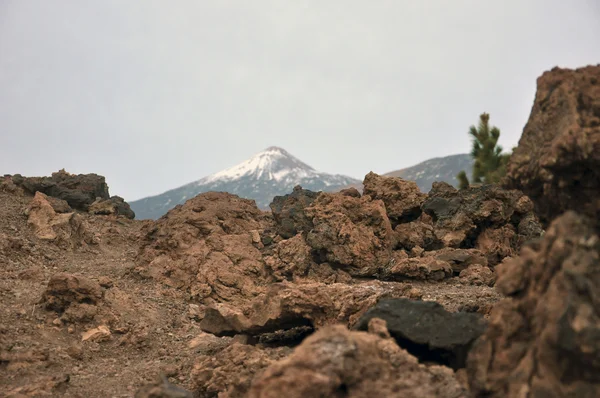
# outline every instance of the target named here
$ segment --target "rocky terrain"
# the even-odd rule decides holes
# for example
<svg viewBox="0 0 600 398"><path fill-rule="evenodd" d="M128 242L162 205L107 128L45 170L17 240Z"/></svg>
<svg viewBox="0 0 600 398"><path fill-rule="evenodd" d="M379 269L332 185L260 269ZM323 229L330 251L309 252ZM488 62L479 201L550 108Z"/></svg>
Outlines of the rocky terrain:
<svg viewBox="0 0 600 398"><path fill-rule="evenodd" d="M517 150L503 186L483 186L460 191L445 182L434 183L430 192L423 194L415 182L371 173L365 176L363 193L351 188L336 192L314 192L298 186L270 202L270 213L259 209L254 201L223 192L200 193L156 220L134 221L132 211L122 199L110 196L102 176L74 175L61 171L49 177L4 176L0 184L0 395L11 397L45 396L150 397L472 397L591 397L600 396L600 316L600 247L597 200L590 189L598 184L597 155L600 130L599 66L575 70L552 70L538 79L538 95L519 147L543 138L545 145L527 157ZM578 205L569 205L568 195L578 199ZM544 189L534 190L538 180Z"/></svg>

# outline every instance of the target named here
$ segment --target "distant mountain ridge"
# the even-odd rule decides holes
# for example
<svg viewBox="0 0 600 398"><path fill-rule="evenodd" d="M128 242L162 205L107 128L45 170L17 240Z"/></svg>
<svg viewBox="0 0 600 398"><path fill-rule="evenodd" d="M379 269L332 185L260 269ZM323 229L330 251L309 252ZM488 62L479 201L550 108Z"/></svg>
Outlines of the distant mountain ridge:
<svg viewBox="0 0 600 398"><path fill-rule="evenodd" d="M255 200L259 208L267 209L274 196L290 193L295 185L300 185L304 188L315 191L335 191L347 185L361 183L356 179L342 175L336 175L319 172L281 148L277 147L270 147L254 155L249 159L237 165L196 181L168 191L162 194L141 199L130 203L131 208L135 211L137 219L157 219L172 208L201 193L212 191L228 192L246 198Z"/></svg>
<svg viewBox="0 0 600 398"><path fill-rule="evenodd" d="M416 182L422 192L428 192L431 188L433 182L440 181L446 182L456 187L459 185L456 176L460 171L464 170L469 177L472 173L473 163L473 159L470 154L457 154L429 159L414 166L390 172L385 174L387 176L400 177L407 180L411 180Z"/></svg>
<svg viewBox="0 0 600 398"><path fill-rule="evenodd" d="M408 180L415 181L422 192L429 192L432 186L433 182L446 182L458 188L458 182L456 175L462 170L466 171L469 176L472 174L473 160L470 154L457 154L429 159L414 166L382 174L385 176L398 177ZM342 188L354 187L362 192L363 188L362 182Z"/></svg>
<svg viewBox="0 0 600 398"><path fill-rule="evenodd" d="M270 147L237 165L196 181L160 194L128 203L136 214L136 219L157 219L172 208L201 193L212 191L228 192L246 198L255 200L259 208L267 209L274 196L290 193L296 184L313 191L328 191L333 192L352 186L362 190L362 181L343 175L335 175L319 172L281 148L277 147ZM399 177L416 182L422 192L429 192L434 181L444 181L456 187L458 183L456 176L461 170L465 170L469 176L472 172L473 160L468 153L430 159L411 167L390 172L383 175Z"/></svg>

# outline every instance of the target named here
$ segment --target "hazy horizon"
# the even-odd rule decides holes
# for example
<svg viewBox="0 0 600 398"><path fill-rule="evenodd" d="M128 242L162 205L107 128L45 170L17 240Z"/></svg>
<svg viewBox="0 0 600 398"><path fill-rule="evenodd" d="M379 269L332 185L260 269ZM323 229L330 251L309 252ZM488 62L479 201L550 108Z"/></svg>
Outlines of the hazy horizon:
<svg viewBox="0 0 600 398"><path fill-rule="evenodd" d="M317 170L361 179L370 171L384 173L411 166L431 158L470 152L468 129L482 112L489 112L491 124L501 128L500 144L507 149L517 144L533 103L537 77L556 66L574 68L600 63L600 3L594 0L481 2L476 0L414 2L385 0L368 3L348 0L280 2L274 0L205 2L124 1L6 0L0 3L0 117L0 174L47 175L63 168L72 173L97 173L105 176L112 195L119 195L130 201L161 193L235 165L270 146L280 146Z"/></svg>

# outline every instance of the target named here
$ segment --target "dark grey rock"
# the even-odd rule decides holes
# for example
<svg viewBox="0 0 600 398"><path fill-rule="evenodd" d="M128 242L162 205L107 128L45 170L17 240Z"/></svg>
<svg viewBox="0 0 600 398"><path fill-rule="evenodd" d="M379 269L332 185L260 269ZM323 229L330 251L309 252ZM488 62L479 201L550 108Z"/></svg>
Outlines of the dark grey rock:
<svg viewBox="0 0 600 398"><path fill-rule="evenodd" d="M435 362L457 369L465 367L467 354L473 343L486 329L487 323L481 315L461 312L451 313L445 310L440 304L433 302L416 301L405 299L382 299L362 316L354 328L360 330L368 330L369 319L378 318L385 320L391 336L395 338L399 345L424 362Z"/></svg>
<svg viewBox="0 0 600 398"><path fill-rule="evenodd" d="M22 186L25 190L31 193L40 192L52 197L64 200L73 208L80 210L87 211L89 206L98 198L105 199L109 199L108 187L103 176L95 174L85 174L73 175L62 170L49 177L13 177L13 182L18 185Z"/></svg>
<svg viewBox="0 0 600 398"><path fill-rule="evenodd" d="M277 233L286 240L301 232L309 232L313 227L312 220L305 214L305 209L312 204L320 193L304 189L300 186L296 186L291 194L280 196L276 196L270 206L272 213L277 224Z"/></svg>

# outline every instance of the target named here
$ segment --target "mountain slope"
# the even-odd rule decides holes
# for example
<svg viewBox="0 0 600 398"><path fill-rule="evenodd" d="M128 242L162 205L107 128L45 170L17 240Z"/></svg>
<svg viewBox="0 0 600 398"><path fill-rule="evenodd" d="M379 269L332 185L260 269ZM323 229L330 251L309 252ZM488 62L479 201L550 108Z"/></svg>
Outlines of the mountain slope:
<svg viewBox="0 0 600 398"><path fill-rule="evenodd" d="M442 157L429 159L414 166L390 172L384 175L389 176L400 177L407 180L411 180L416 182L422 192L428 192L431 188L433 182L439 181L443 181L455 186L459 185L456 176L461 170L465 170L470 178L472 172L473 160L470 154L459 154Z"/></svg>
<svg viewBox="0 0 600 398"><path fill-rule="evenodd" d="M440 181L446 182L456 187L458 186L458 181L455 176L462 170L466 170L468 176L472 175L473 160L469 154L460 154L430 159L413 166L383 174L385 176L399 177L408 180L415 181L422 192L429 192L433 182ZM342 189L352 187L356 188L362 192L363 187L362 182L340 188Z"/></svg>
<svg viewBox="0 0 600 398"><path fill-rule="evenodd" d="M335 191L342 187L361 182L350 177L319 172L290 154L282 148L270 147L235 166L202 179L158 195L141 199L130 203L131 208L135 211L137 219L157 219L172 208L201 193L211 191L229 192L238 196L255 200L259 208L267 209L274 196L290 193L296 185L315 191Z"/></svg>

